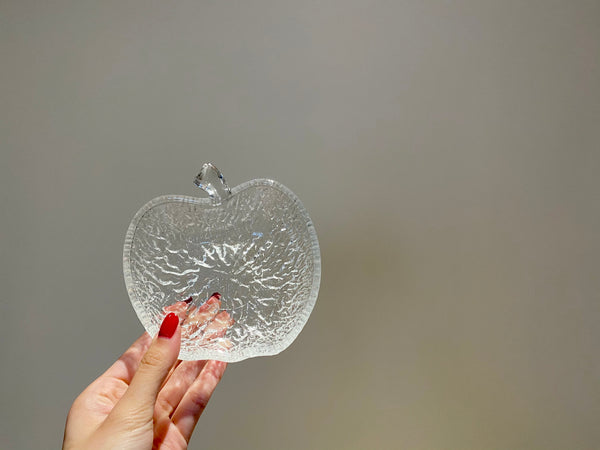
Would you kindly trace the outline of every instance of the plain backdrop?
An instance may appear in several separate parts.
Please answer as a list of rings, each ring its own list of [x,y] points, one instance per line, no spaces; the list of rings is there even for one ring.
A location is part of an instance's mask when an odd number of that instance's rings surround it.
[[[200,194],[191,182],[204,162],[214,162],[233,186],[253,178],[274,178],[295,191],[310,212],[319,236],[323,261],[321,291],[309,323],[293,345],[278,356],[231,364],[200,422],[190,449],[388,449],[597,448],[600,442],[600,9],[599,1],[81,1],[0,0],[0,20],[1,378],[0,448],[7,449],[59,448],[66,414],[74,398],[144,331],[130,305],[122,275],[122,246],[128,224],[139,207],[159,194]]]

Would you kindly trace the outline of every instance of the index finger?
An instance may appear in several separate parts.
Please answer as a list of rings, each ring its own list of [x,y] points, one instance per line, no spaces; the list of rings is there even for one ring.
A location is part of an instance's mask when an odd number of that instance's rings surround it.
[[[215,389],[222,378],[228,363],[213,360],[209,360],[188,390],[175,410],[172,416],[172,421],[186,441],[190,441],[193,431],[200,417],[207,405]]]
[[[139,366],[141,359],[149,347],[152,341],[151,336],[145,331],[117,360],[101,377],[108,377],[118,379],[129,385]]]

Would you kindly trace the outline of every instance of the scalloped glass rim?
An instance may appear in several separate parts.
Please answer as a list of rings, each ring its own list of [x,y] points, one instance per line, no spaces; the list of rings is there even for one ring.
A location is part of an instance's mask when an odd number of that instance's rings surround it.
[[[261,186],[266,186],[274,188],[280,191],[292,200],[298,207],[298,211],[307,225],[308,234],[311,242],[312,256],[314,266],[311,290],[306,300],[306,306],[303,312],[305,317],[301,317],[302,325],[293,329],[273,347],[271,352],[262,352],[258,353],[251,348],[246,349],[235,356],[228,353],[204,350],[202,359],[212,359],[227,362],[235,362],[254,357],[276,355],[290,346],[300,333],[306,324],[318,297],[321,275],[321,262],[320,249],[316,231],[306,209],[298,197],[288,188],[275,180],[267,179],[253,179],[231,188],[231,197],[250,187]],[[172,202],[190,203],[209,206],[214,203],[210,197],[196,197],[184,195],[172,194],[157,197],[151,200],[141,207],[132,219],[127,231],[124,245],[123,258],[123,269],[126,288],[132,305],[146,330],[152,336],[156,335],[160,326],[147,315],[146,309],[133,291],[134,281],[130,267],[132,245],[139,222],[150,210],[159,205]],[[188,358],[180,353],[180,359],[189,360],[194,360],[197,358]]]

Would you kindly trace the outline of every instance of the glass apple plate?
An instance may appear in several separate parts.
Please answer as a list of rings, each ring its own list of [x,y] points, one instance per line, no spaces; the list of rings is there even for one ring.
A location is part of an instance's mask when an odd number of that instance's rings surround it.
[[[166,314],[171,311],[179,314],[182,333],[182,342],[179,358],[185,360],[213,359],[232,362],[259,356],[274,355],[284,350],[293,342],[305,325],[317,299],[320,281],[320,252],[316,232],[307,211],[292,191],[276,181],[257,178],[230,189],[220,171],[211,164],[205,164],[194,182],[207,196],[200,198],[181,195],[166,195],[151,200],[136,213],[127,231],[124,247],[124,277],[129,297],[139,319],[150,335],[156,334]]]

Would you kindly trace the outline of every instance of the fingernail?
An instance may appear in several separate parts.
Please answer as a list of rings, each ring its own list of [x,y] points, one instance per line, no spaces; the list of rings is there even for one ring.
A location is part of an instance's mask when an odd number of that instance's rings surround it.
[[[193,297],[191,296],[187,299],[183,301],[188,304],[189,304],[193,301]]]
[[[174,334],[176,330],[179,323],[179,317],[173,313],[169,313],[163,321],[159,331],[159,337],[171,338]]]
[[[218,301],[219,299],[220,301],[221,295],[221,294],[217,292],[215,292],[210,296],[212,297],[216,297]]]

